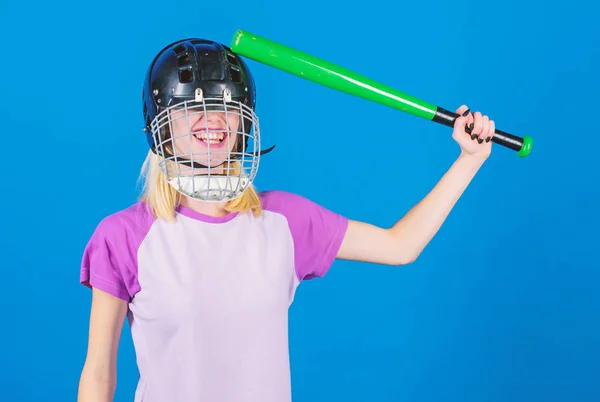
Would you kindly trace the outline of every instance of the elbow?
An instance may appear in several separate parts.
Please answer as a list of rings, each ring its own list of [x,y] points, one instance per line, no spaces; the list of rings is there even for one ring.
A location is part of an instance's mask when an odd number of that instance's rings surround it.
[[[419,245],[413,244],[409,242],[404,242],[404,246],[397,247],[394,258],[394,265],[401,266],[408,265],[414,263],[419,257],[424,249],[424,248]]]
[[[395,266],[403,266],[411,264],[417,260],[424,248],[424,245],[405,231],[390,231],[389,242],[386,243],[387,254],[389,258],[389,264]]]
[[[395,257],[391,262],[391,265],[396,266],[402,266],[409,265],[415,262],[419,256],[421,252],[404,252],[402,253],[398,253]]]
[[[404,266],[409,265],[415,262],[417,258],[418,257],[414,257],[410,258],[406,258],[401,260],[399,260],[398,264],[395,265],[399,266]]]

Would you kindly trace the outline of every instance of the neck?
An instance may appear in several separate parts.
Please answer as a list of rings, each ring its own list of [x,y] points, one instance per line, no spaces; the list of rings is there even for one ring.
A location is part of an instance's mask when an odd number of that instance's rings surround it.
[[[230,213],[225,209],[227,202],[210,202],[193,199],[186,196],[182,196],[180,204],[185,207],[202,214],[214,217],[224,217]]]

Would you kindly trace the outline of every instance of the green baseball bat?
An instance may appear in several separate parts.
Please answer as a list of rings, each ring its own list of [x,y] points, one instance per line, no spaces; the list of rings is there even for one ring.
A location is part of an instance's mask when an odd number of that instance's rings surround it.
[[[459,115],[455,113],[397,90],[333,63],[254,34],[244,30],[237,30],[229,47],[237,54],[327,87],[385,105],[404,112],[448,126],[453,128],[455,120]],[[532,138],[528,136],[522,138],[496,129],[491,141],[518,152],[519,157],[526,157],[531,152]]]

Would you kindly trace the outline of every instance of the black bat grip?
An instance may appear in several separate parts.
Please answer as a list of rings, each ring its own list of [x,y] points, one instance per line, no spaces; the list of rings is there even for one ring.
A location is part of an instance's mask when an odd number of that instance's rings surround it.
[[[532,138],[528,136],[521,137],[496,129],[492,139],[493,142],[518,152],[519,156],[526,157],[531,152]],[[432,121],[451,127],[454,127],[455,120],[461,115],[449,111],[438,106]],[[465,131],[470,134],[471,133],[471,129],[467,127]]]

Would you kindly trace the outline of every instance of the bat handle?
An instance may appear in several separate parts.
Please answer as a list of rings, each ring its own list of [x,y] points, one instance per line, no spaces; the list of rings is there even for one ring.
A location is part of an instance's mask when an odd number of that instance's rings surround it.
[[[492,139],[493,142],[513,150],[517,152],[520,157],[524,158],[530,154],[532,146],[532,138],[529,136],[519,137],[515,135],[496,129]],[[454,127],[454,123],[459,114],[446,110],[438,106],[432,121],[451,127]],[[467,128],[465,132],[470,133],[471,129]]]

